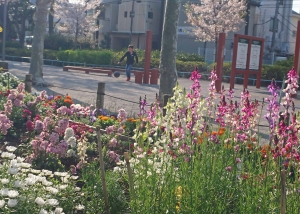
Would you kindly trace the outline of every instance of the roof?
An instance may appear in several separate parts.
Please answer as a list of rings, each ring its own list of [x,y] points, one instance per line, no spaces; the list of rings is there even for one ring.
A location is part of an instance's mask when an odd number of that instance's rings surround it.
[[[300,17],[300,13],[295,12],[297,11],[292,10],[292,14],[299,15]]]

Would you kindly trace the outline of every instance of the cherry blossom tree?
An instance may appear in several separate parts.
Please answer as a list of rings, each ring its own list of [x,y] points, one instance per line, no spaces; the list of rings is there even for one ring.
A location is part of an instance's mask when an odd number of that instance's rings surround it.
[[[61,19],[62,25],[58,28],[62,32],[74,36],[75,43],[75,47],[77,47],[77,43],[79,38],[93,33],[99,29],[99,25],[97,25],[97,19],[99,15],[100,11],[100,6],[101,0],[88,0],[90,1],[82,0],[74,0],[70,1],[66,0],[56,0],[53,6],[54,12],[54,16]]]
[[[244,16],[246,9],[246,0],[201,0],[196,4],[186,4],[186,8],[187,22],[192,25],[192,32],[194,36],[196,36],[197,40],[205,42],[208,41],[215,41],[215,52],[217,53],[217,49],[218,39],[219,33],[227,33],[231,31],[234,32],[238,31],[244,23]],[[215,54],[215,58],[218,55]]]

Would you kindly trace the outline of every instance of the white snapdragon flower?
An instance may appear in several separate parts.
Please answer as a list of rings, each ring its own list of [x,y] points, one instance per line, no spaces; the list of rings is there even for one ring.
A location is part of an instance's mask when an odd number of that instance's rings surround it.
[[[51,206],[55,206],[59,205],[59,203],[57,199],[48,199],[47,198],[46,203]]]
[[[9,183],[9,179],[3,178],[2,180],[1,178],[1,183],[4,185]]]
[[[18,148],[13,146],[8,146],[7,145],[6,150],[10,152],[13,152]]]
[[[16,199],[9,199],[7,203],[8,207],[14,207],[18,204],[18,200]]]
[[[14,198],[15,198],[19,196],[19,192],[15,190],[9,190],[7,195],[9,196],[7,197]]]
[[[69,149],[67,152],[66,156],[69,157],[76,156],[76,152],[72,149]]]
[[[65,131],[64,141],[65,139],[66,141],[70,138],[74,136],[74,130],[73,129],[69,127],[69,129],[68,127]]]
[[[43,198],[39,197],[38,196],[35,200],[35,203],[40,206],[46,205],[44,204],[46,203]]]
[[[72,148],[76,147],[77,143],[76,145],[76,138],[74,136],[70,137],[67,141],[67,142]]]

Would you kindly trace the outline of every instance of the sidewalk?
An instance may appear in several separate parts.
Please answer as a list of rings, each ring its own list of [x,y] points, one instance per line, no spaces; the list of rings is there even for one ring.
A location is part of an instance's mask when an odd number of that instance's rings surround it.
[[[129,114],[137,114],[139,111],[139,106],[138,102],[140,97],[144,98],[146,95],[147,103],[154,102],[159,89],[159,85],[146,85],[134,83],[134,76],[130,82],[125,82],[126,78],[124,74],[117,78],[99,74],[86,74],[83,72],[70,72],[62,71],[62,67],[44,66],[43,72],[45,81],[54,85],[48,88],[42,87],[33,87],[33,90],[38,91],[46,90],[49,95],[63,94],[61,95],[69,94],[77,103],[86,104],[95,104],[97,88],[98,82],[105,82],[105,94],[124,99],[122,100],[107,96],[104,97],[105,109],[116,113],[120,108],[124,108]],[[26,74],[28,74],[30,63],[14,62],[9,61],[9,71],[20,79],[24,80]],[[265,86],[259,89],[249,85],[248,90],[250,93],[252,101],[255,99],[262,103],[263,98],[267,98],[270,94]],[[265,138],[268,136],[267,120],[262,116],[260,123],[260,130]],[[210,81],[200,80],[202,91],[202,95],[207,98]],[[178,80],[180,86],[187,89],[188,92],[193,81],[188,79],[180,78]],[[235,84],[235,96],[238,101],[240,99],[240,95],[243,90],[243,86]],[[299,111],[300,103],[299,99],[295,99],[295,107]],[[229,88],[229,83],[222,83],[227,91]],[[266,106],[265,105],[262,115],[266,115]]]

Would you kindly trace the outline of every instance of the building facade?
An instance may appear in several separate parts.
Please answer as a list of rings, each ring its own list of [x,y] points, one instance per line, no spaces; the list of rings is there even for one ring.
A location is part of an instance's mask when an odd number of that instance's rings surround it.
[[[297,32],[297,28],[298,22],[300,19],[300,14],[294,11],[292,11],[292,13],[290,25],[290,36],[289,40],[290,44],[290,53],[293,54],[295,53],[296,38]]]

